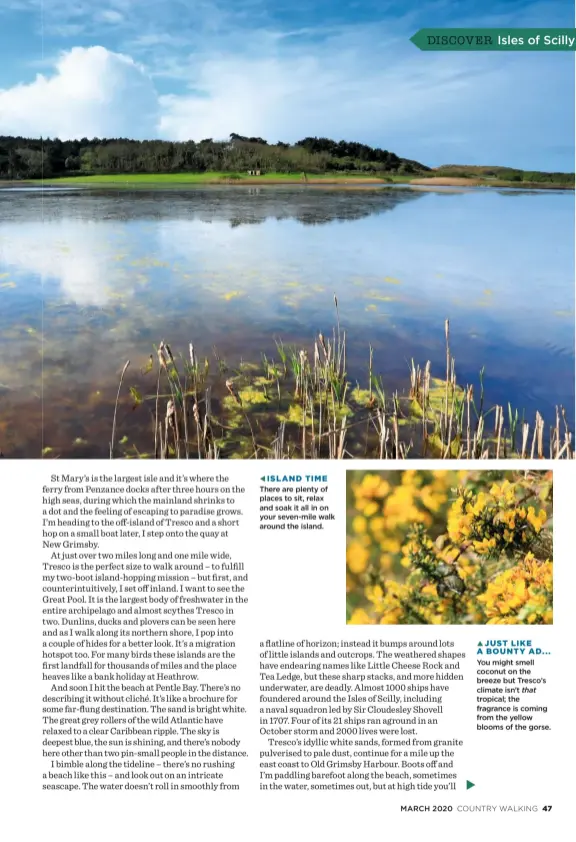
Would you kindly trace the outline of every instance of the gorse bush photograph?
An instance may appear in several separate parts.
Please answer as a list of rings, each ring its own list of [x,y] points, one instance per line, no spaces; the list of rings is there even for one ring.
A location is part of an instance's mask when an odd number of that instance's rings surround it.
[[[553,620],[553,480],[551,471],[501,471],[400,470],[394,471],[347,471],[346,621],[351,624],[551,624]]]

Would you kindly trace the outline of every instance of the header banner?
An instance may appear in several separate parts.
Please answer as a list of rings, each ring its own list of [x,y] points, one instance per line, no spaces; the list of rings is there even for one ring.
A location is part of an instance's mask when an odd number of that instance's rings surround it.
[[[468,29],[448,28],[437,29],[421,29],[410,39],[418,48],[425,51],[574,51],[576,47],[576,29],[568,28],[541,29],[537,28],[520,29],[498,28],[472,28]]]

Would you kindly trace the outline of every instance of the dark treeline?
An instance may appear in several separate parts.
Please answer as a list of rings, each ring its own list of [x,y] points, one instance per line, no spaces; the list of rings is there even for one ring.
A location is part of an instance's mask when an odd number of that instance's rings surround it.
[[[245,137],[232,132],[228,141],[216,141],[210,138],[199,141],[172,142],[157,140],[139,141],[122,138],[115,139],[85,138],[69,141],[0,136],[0,179],[19,179],[51,178],[65,175],[86,174],[199,172],[218,171],[235,173],[253,169],[283,173],[301,172],[320,173],[334,171],[367,173],[386,172],[399,174],[426,172],[429,168],[417,162],[401,158],[392,152],[360,143],[308,137],[292,145],[280,141],[274,144],[258,137]]]

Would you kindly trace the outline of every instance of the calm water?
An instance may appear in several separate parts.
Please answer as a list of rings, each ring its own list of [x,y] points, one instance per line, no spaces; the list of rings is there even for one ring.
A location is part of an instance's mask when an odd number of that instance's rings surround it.
[[[390,386],[406,388],[409,360],[432,361],[432,372],[442,377],[444,356],[444,320],[449,317],[459,382],[478,381],[478,370],[484,365],[488,401],[511,403],[531,415],[538,409],[551,420],[555,403],[563,403],[574,418],[574,193],[479,190],[431,192],[402,189],[214,188],[164,192],[0,191],[0,449],[8,456],[40,457],[43,447],[52,447],[51,456],[106,456],[118,375],[126,359],[132,360],[125,386],[145,383],[139,374],[155,343],[167,339],[175,352],[186,352],[191,340],[200,354],[213,357],[213,347],[231,365],[275,354],[275,336],[287,343],[308,343],[316,332],[330,333],[334,320],[333,295],[338,297],[342,323],[349,337],[351,375],[365,377],[370,342],[374,348],[374,367]],[[148,410],[132,411],[129,399],[123,401],[119,418],[120,431],[146,451],[150,443]]]

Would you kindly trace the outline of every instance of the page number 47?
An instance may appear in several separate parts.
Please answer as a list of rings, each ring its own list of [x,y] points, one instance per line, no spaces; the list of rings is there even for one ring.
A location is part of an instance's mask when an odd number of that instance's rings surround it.
[[[548,805],[542,808],[543,811],[548,811],[548,812],[552,810],[552,806]]]

